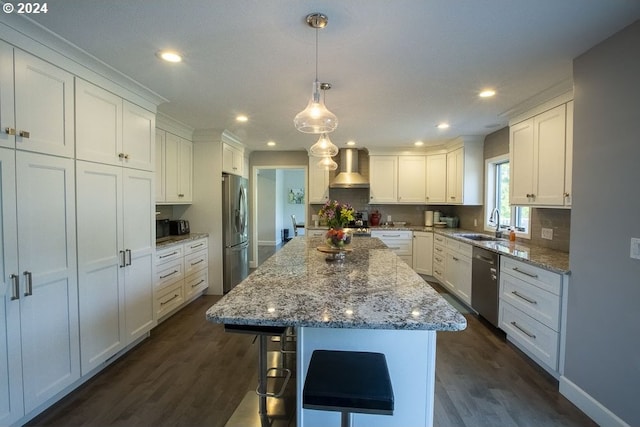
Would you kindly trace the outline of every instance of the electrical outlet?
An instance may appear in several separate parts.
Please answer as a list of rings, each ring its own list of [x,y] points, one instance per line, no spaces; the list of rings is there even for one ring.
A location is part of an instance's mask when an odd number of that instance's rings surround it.
[[[640,238],[631,238],[631,242],[630,257],[634,259],[640,259]]]
[[[553,239],[553,229],[549,228],[542,228],[541,238],[551,240]]]
[[[474,227],[477,227],[478,223],[477,222],[477,218],[474,218]]]
[[[387,215],[387,221],[388,223],[392,222],[392,217],[391,215]]]

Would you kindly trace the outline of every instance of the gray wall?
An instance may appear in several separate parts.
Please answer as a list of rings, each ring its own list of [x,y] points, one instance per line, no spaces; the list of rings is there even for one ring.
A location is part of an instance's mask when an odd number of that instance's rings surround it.
[[[640,377],[640,260],[630,259],[630,237],[640,237],[640,140],[638,127],[640,120],[640,20],[574,60],[575,108],[574,123],[573,190],[574,200],[571,218],[570,286],[569,291],[565,377],[601,403],[631,426],[640,426],[640,410],[638,404]]]

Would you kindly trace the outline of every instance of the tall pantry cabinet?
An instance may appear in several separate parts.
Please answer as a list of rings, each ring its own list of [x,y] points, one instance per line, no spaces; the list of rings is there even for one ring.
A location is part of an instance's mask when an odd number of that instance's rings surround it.
[[[73,75],[0,41],[0,144],[1,190],[2,204],[0,208],[2,235],[0,254],[2,258],[2,277],[0,281],[0,317],[4,320],[0,324],[0,424],[5,425],[14,422],[72,384],[80,377],[77,302],[75,203],[73,152],[74,130]]]
[[[155,115],[90,83],[77,79],[76,91],[77,165],[78,256],[81,364],[83,376],[145,334],[156,324],[153,307],[153,275],[155,232],[154,219],[155,185],[153,168],[155,164]]]

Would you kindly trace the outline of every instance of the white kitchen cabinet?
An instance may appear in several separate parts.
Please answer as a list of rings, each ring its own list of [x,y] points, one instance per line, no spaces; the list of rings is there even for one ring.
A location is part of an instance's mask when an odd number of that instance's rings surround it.
[[[156,203],[165,202],[166,198],[166,186],[165,182],[166,172],[165,152],[166,144],[166,133],[160,129],[156,129],[155,137],[156,141],[155,145],[155,154],[156,164],[155,171],[156,175],[155,184],[156,184],[155,199]]]
[[[472,272],[471,268],[472,246],[468,244],[462,243],[454,239],[446,238],[445,267],[444,279],[447,286],[456,296],[469,305],[471,304]]]
[[[153,193],[153,173],[109,165],[77,161],[78,256],[80,323],[82,327],[80,336],[82,360],[82,373],[86,374],[147,332],[155,325],[153,314],[153,249],[154,237],[153,220],[150,210]]]
[[[171,133],[165,131],[165,172],[164,177],[158,178],[164,180],[165,184],[165,202],[173,204],[192,203],[192,166],[193,162],[192,147],[192,142]]]
[[[21,296],[20,290],[17,286],[20,274],[18,269],[16,201],[15,174],[15,151],[0,147],[0,321],[0,377],[0,425],[10,425],[24,415],[23,400],[23,384],[22,377],[20,320]]]
[[[445,153],[440,154],[426,155],[426,179],[425,200],[427,204],[438,204],[446,202],[447,166],[447,157]]]
[[[76,261],[76,233],[74,168],[73,159],[16,151],[16,177],[18,249],[18,269],[21,283],[20,298],[20,321],[24,410],[28,413],[72,384],[80,377],[78,305],[78,291]]]
[[[320,159],[316,157],[309,157],[309,170],[308,168],[309,178],[308,184],[309,190],[309,203],[314,204],[323,204],[329,200],[329,171],[318,167],[317,164]]]
[[[566,106],[566,130],[565,153],[565,177],[564,182],[565,188],[563,196],[564,196],[564,205],[568,207],[572,206],[572,169],[573,161],[572,163],[573,155],[573,127],[574,105],[574,101],[569,101]]]
[[[398,168],[397,193],[398,195],[397,202],[402,204],[406,203],[417,204],[422,204],[425,202],[426,192],[425,188],[426,186],[426,161],[425,156],[419,155],[415,156],[398,156]]]
[[[446,154],[447,168],[447,195],[446,199],[448,203],[454,204],[458,204],[462,203],[463,197],[464,165],[464,148],[459,148]]]
[[[243,175],[244,157],[243,159],[244,154],[242,150],[230,144],[224,143],[222,145],[222,157],[223,161],[222,170],[223,172],[241,176]]]
[[[563,206],[565,202],[566,125],[566,104],[558,106],[512,126],[510,130],[510,169],[511,173],[510,186],[510,203],[516,205],[547,206]]]
[[[13,48],[0,40],[0,147],[15,148],[15,128],[14,101],[13,56]],[[3,420],[0,415],[0,422]]]
[[[439,234],[434,233],[433,240],[434,240],[433,255],[433,275],[440,283],[445,284],[445,270],[446,248],[446,238]]]
[[[387,229],[383,230],[371,230],[371,237],[378,238],[401,259],[411,267],[413,266],[413,232],[409,230],[402,230]]]
[[[432,275],[433,273],[433,252],[434,244],[433,237],[434,237],[432,232],[413,232],[413,246],[412,250],[413,262],[413,267],[416,272],[421,274]]]
[[[446,204],[483,205],[484,160],[483,159],[483,141],[476,139],[463,140],[455,145],[447,152],[446,157],[447,168],[446,173]]]
[[[380,156],[376,155],[369,158],[370,203],[376,204],[389,203],[397,204],[398,195],[397,191],[398,163],[398,156]]]
[[[76,159],[114,165],[120,165],[143,170],[153,171],[155,167],[155,115],[150,112],[82,79],[76,79],[76,112],[77,142]]]

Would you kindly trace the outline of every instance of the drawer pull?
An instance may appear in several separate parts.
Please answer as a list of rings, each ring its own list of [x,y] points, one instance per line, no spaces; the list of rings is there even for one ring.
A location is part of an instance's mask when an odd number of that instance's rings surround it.
[[[394,250],[398,250],[402,248],[398,247],[389,247],[389,249]]]
[[[441,248],[437,248],[436,246],[435,250],[438,252],[442,252],[442,249]]]
[[[9,276],[12,282],[12,293],[11,300],[17,300],[20,298],[19,291],[19,276],[15,274],[12,274]]]
[[[522,270],[517,267],[515,267],[511,268],[515,271],[530,277],[533,278],[538,278],[538,275],[536,274],[530,273]]]
[[[200,243],[192,246],[190,246],[190,249],[194,249],[200,247],[204,245],[204,243]]]
[[[194,266],[200,263],[204,262],[204,259],[201,259],[196,262],[194,263],[191,263],[191,266]]]
[[[160,303],[161,306],[165,305],[169,303],[179,297],[179,294],[175,294],[174,296],[169,299],[165,301]]]
[[[160,276],[160,279],[162,279],[172,276],[172,275],[177,273],[180,271],[176,270],[175,270],[170,273],[166,275],[162,276]]]
[[[536,335],[532,334],[517,324],[517,322],[513,321],[509,322],[516,328],[529,337],[533,339],[536,339]]]
[[[451,258],[455,261],[459,261],[460,260],[456,257],[454,256]]]
[[[402,236],[399,234],[389,235],[383,234],[382,237],[397,238]]]
[[[30,132],[26,131],[19,131],[19,136],[27,139],[30,138]]]
[[[537,301],[529,298],[523,295],[516,291],[512,291],[512,294],[527,302],[531,304],[537,304]]]
[[[6,127],[5,129],[5,133],[9,135],[16,135],[16,130],[14,128]]]
[[[434,271],[437,275],[441,275],[441,272],[437,270],[434,270]]]
[[[159,256],[160,259],[166,258],[174,255],[177,255],[178,253],[179,252],[176,251],[172,252],[168,254]]]
[[[31,296],[33,293],[33,291],[32,272],[28,271],[24,271],[23,275],[25,276],[25,289],[24,296]]]
[[[191,286],[192,288],[196,287],[205,282],[205,280],[203,279],[201,280],[197,283],[196,283]]]

